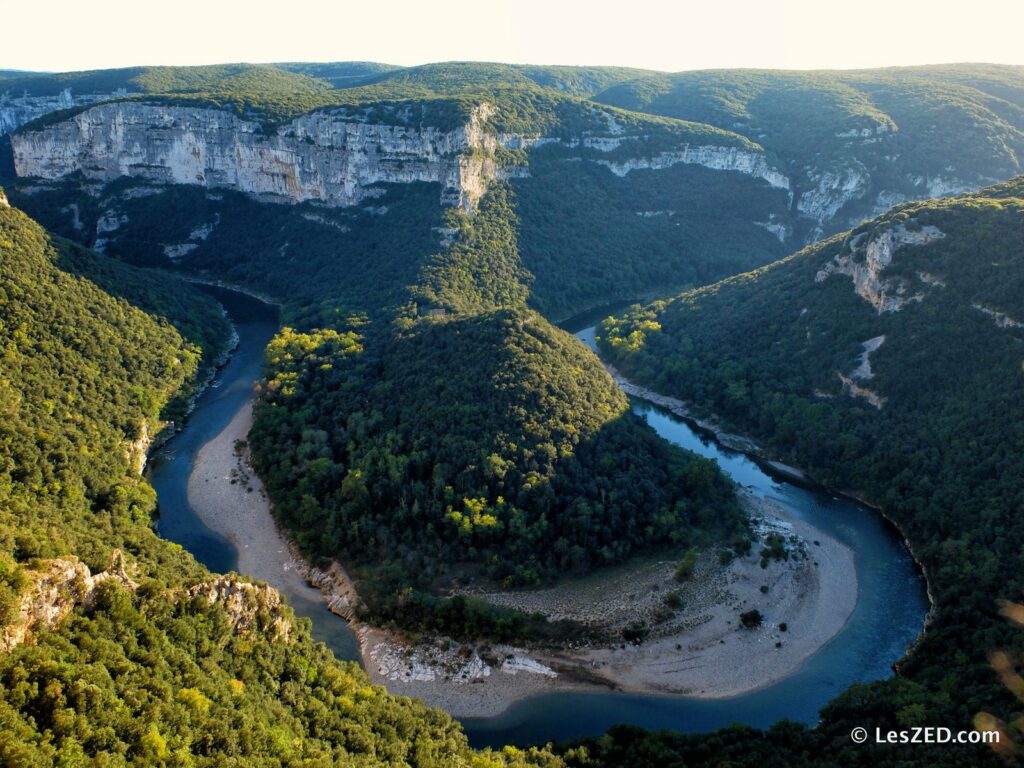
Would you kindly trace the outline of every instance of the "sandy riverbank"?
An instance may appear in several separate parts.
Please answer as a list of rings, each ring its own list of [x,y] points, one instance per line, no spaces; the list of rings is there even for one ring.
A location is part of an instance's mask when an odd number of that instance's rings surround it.
[[[484,595],[493,602],[587,623],[617,637],[628,624],[644,621],[650,633],[641,645],[617,643],[611,647],[549,650],[498,645],[464,646],[437,639],[412,644],[397,634],[364,626],[355,627],[364,663],[372,679],[395,693],[416,697],[459,716],[492,716],[521,699],[549,691],[589,689],[716,697],[736,695],[787,677],[842,628],[856,604],[857,584],[852,552],[844,545],[764,499],[745,493],[742,500],[763,535],[773,531],[792,538],[790,559],[760,567],[759,544],[749,555],[722,566],[714,552],[702,555],[693,578],[681,583],[674,580],[675,560],[645,560],[541,590]],[[264,580],[286,593],[328,600],[339,615],[350,615],[349,606],[358,599],[343,569],[336,565],[323,574],[298,561],[271,516],[269,502],[237,441],[246,440],[252,418],[252,404],[244,405],[227,427],[198,453],[188,485],[189,502],[205,523],[239,548],[238,572]],[[763,615],[761,627],[742,629],[738,616],[753,608]],[[667,611],[666,594],[677,593],[679,606]]]
[[[742,694],[789,676],[842,629],[856,605],[857,583],[852,551],[813,526],[787,515],[782,507],[746,493],[742,500],[761,530],[796,537],[789,561],[773,561],[761,569],[758,544],[751,554],[722,567],[712,552],[702,557],[693,578],[681,583],[674,580],[675,561],[654,559],[609,570],[543,590],[484,595],[493,602],[591,624],[614,635],[635,621],[645,622],[651,632],[643,644],[620,643],[611,647],[550,651],[499,646],[443,651],[435,644],[412,647],[385,633],[371,631],[366,638],[370,675],[396,693],[417,697],[459,716],[491,716],[499,713],[513,702],[536,694],[561,690],[610,690],[717,698]],[[742,627],[739,615],[754,608],[763,615],[762,625],[751,629]],[[664,618],[667,594],[676,593],[683,605]]]
[[[252,402],[248,401],[235,415],[225,429],[198,452],[188,483],[188,500],[191,507],[209,528],[223,536],[238,549],[237,572],[265,581],[287,595],[303,594],[311,599],[320,599],[320,592],[307,582],[309,568],[295,557],[287,539],[278,529],[270,511],[270,505],[260,479],[248,465],[245,450],[236,449],[237,441],[246,441],[252,422]]]

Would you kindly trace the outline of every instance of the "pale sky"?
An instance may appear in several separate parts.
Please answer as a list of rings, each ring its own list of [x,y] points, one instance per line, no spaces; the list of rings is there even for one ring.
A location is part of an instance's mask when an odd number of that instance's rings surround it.
[[[950,62],[1024,63],[1024,0],[698,0],[591,0],[299,0],[251,1],[219,0],[0,0],[3,40],[0,46],[0,68],[60,71],[140,65],[247,62],[368,60],[403,65],[456,60],[502,61],[511,63],[620,65],[669,71],[721,67],[795,68],[851,68]]]

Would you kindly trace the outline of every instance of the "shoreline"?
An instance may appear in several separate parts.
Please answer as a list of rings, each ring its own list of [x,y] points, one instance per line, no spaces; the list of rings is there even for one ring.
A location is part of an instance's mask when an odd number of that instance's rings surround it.
[[[237,284],[229,283],[222,280],[205,278],[193,273],[184,273],[167,270],[167,274],[173,275],[186,282],[220,289],[245,295],[267,305],[276,307],[280,309],[284,307],[284,303],[270,296]]]
[[[631,381],[614,366],[603,359],[595,349],[596,354],[617,385],[627,394],[657,405],[685,420],[697,429],[706,433],[724,447],[744,454],[761,466],[793,483],[820,489],[833,495],[844,497],[877,513],[891,526],[909,553],[924,582],[929,608],[925,618],[925,625],[912,647],[919,645],[933,618],[936,605],[927,568],[915,551],[912,543],[899,524],[879,505],[855,491],[833,489],[820,483],[805,469],[771,459],[763,448],[750,438],[726,431],[712,416],[702,419],[693,414],[692,405],[680,399],[664,395]],[[912,653],[910,648],[905,656],[893,663],[897,667]]]
[[[712,552],[699,559],[696,577],[682,585],[674,581],[675,561],[662,558],[629,564],[543,590],[490,595],[494,602],[514,605],[524,600],[579,605],[584,612],[616,614],[605,627],[614,631],[646,615],[651,636],[640,645],[627,644],[561,649],[527,648],[501,644],[458,645],[442,638],[412,644],[400,634],[353,621],[359,597],[340,563],[322,572],[303,562],[271,516],[269,500],[235,441],[246,440],[253,415],[251,399],[237,412],[225,429],[199,451],[188,482],[188,501],[207,526],[229,540],[238,550],[237,572],[265,581],[287,595],[299,594],[326,603],[329,610],[348,622],[359,643],[363,663],[372,681],[397,694],[416,697],[457,717],[487,717],[499,714],[516,702],[543,693],[572,690],[601,690],[720,699],[752,691],[789,676],[842,629],[856,605],[857,584],[852,551],[805,522],[789,517],[783,508],[745,492],[743,502],[754,518],[768,521],[770,530],[799,536],[806,558],[794,547],[795,557],[760,568],[757,544],[751,554],[722,567]],[[683,607],[661,625],[649,619],[669,591],[679,591]],[[739,614],[754,607],[763,613],[764,623],[755,629],[740,629]],[[579,589],[606,593],[592,599],[580,597]]]
[[[483,595],[494,602],[532,611],[560,604],[559,618],[593,618],[594,611],[620,614],[605,626],[620,629],[657,606],[668,591],[679,591],[684,606],[663,625],[650,623],[651,636],[639,645],[624,643],[572,649],[524,648],[500,644],[442,652],[434,645],[413,646],[393,634],[373,629],[368,633],[368,673],[391,692],[419,698],[458,717],[493,717],[520,700],[541,694],[565,691],[609,691],[706,699],[723,699],[745,694],[788,677],[842,630],[856,606],[858,591],[853,551],[811,525],[790,516],[779,506],[745,492],[744,503],[755,518],[766,519],[801,538],[806,554],[760,568],[758,550],[723,567],[712,552],[701,557],[694,578],[682,585],[674,581],[675,561],[662,559],[620,566],[542,590]],[[753,608],[763,613],[763,624],[751,629],[741,627],[740,614]],[[606,594],[595,602],[579,603],[580,593],[596,589]]]
[[[692,626],[679,628],[709,607],[695,600],[681,611],[684,620],[655,627],[642,645],[623,644],[562,649],[522,648],[498,644],[457,645],[443,638],[421,639],[414,645],[399,632],[367,626],[355,620],[360,598],[343,567],[335,561],[324,572],[308,564],[274,520],[261,481],[247,463],[247,450],[236,450],[237,440],[247,440],[254,404],[250,398],[222,432],[200,449],[188,481],[188,500],[198,515],[238,549],[238,572],[266,581],[286,594],[323,605],[344,620],[358,644],[358,655],[371,680],[393,693],[419,698],[460,718],[475,719],[497,716],[517,702],[542,694],[561,691],[612,691],[702,699],[723,699],[748,693],[790,676],[843,629],[856,604],[858,589],[852,551],[804,521],[790,521],[810,555],[802,570],[773,563],[763,571],[735,561],[717,575],[732,590],[746,568],[746,592],[732,596],[732,609],[762,600],[764,624],[753,631],[738,629],[737,612],[706,617]],[[623,390],[681,416],[729,448],[741,452],[791,481],[817,485],[805,471],[766,459],[754,441],[724,432],[713,420],[695,420],[686,404],[631,383],[611,366],[606,366]],[[674,564],[652,560],[600,571],[594,577],[602,583],[650,575],[664,587]],[[751,572],[775,579],[767,593],[751,593]],[[745,506],[773,503],[742,491]],[[711,556],[707,554],[697,566],[701,584]],[[765,516],[787,523],[785,510],[774,509]],[[556,592],[574,586],[566,582],[546,591]],[[527,593],[502,593],[513,602]],[[731,605],[718,594],[715,607]],[[903,532],[882,513],[898,534]],[[788,579],[788,586],[780,586],[779,577]],[[638,602],[634,591],[627,602]],[[923,569],[910,549],[921,574]]]
[[[260,479],[248,465],[245,452],[236,451],[236,442],[247,440],[252,421],[253,402],[250,398],[235,414],[223,430],[201,448],[196,456],[188,482],[187,496],[190,505],[206,526],[229,541],[238,552],[237,573],[264,581],[287,595],[299,595],[314,600],[324,599],[322,593],[310,583],[318,572],[297,556],[291,543],[279,529],[270,512],[270,504]],[[339,603],[329,608],[335,613]]]

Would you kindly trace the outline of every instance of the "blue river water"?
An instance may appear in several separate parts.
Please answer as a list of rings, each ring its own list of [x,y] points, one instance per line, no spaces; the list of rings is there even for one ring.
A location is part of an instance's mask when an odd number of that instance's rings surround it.
[[[187,487],[194,460],[201,448],[224,429],[243,405],[252,397],[254,385],[261,375],[263,351],[278,328],[277,311],[272,306],[235,291],[211,287],[203,287],[223,304],[236,327],[238,344],[230,359],[199,398],[182,431],[153,453],[148,463],[148,477],[157,492],[159,509],[157,532],[163,537],[180,544],[212,571],[222,573],[234,570],[238,563],[237,550],[229,541],[207,527],[188,504]],[[282,591],[297,615],[311,619],[314,638],[330,647],[338,658],[359,660],[359,646],[354,634],[346,622],[329,611],[318,593],[311,589],[300,591],[284,587]]]
[[[727,699],[710,700],[610,692],[568,692],[540,696],[519,702],[497,717],[462,720],[473,746],[526,744],[598,734],[618,723],[694,732],[707,731],[737,722],[764,728],[784,718],[807,723],[816,723],[819,708],[852,684],[885,678],[922,630],[928,607],[924,580],[895,529],[875,511],[824,490],[799,486],[771,473],[746,456],[724,448],[671,413],[638,399],[631,406],[661,437],[716,461],[727,474],[756,494],[771,499],[853,548],[859,585],[857,604],[844,629],[794,674],[768,687]],[[263,350],[277,327],[276,314],[266,305],[235,292],[216,290],[214,294],[224,304],[237,327],[240,345],[197,404],[184,430],[152,455],[148,474],[159,496],[158,532],[179,543],[213,571],[224,572],[234,568],[238,558],[231,544],[208,529],[187,504],[187,481],[198,449],[218,434],[248,399],[259,376]],[[340,659],[358,659],[358,648],[348,624],[328,611],[322,601],[305,594],[286,594],[296,612],[312,619],[314,637],[328,645]],[[593,346],[593,323],[600,317],[582,318],[567,328]]]

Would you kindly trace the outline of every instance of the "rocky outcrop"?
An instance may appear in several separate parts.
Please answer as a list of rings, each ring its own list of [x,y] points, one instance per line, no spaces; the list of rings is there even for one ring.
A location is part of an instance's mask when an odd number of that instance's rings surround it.
[[[295,545],[291,543],[290,548],[297,569],[308,584],[321,591],[331,612],[351,622],[358,622],[358,612],[363,607],[363,603],[355,587],[354,583],[340,563],[333,561],[325,571],[308,564]]]
[[[106,99],[122,97],[127,93],[123,90],[111,93],[73,94],[71,89],[67,88],[55,95],[41,96],[29,95],[26,91],[19,95],[9,92],[0,93],[0,135],[12,132],[26,123],[55,111],[88,105]]]
[[[764,222],[753,222],[754,225],[763,228],[776,237],[779,241],[784,243],[791,236],[791,228],[778,220],[775,214],[771,214],[768,221]]]
[[[862,343],[862,352],[858,359],[858,365],[848,376],[838,371],[837,376],[842,384],[843,392],[850,396],[863,399],[879,410],[885,406],[886,399],[859,383],[874,378],[874,373],[871,366],[870,355],[878,349],[885,342],[886,336],[880,335]]]
[[[138,436],[133,440],[128,440],[125,450],[125,458],[133,473],[141,476],[147,462],[149,448],[154,438],[150,433],[148,421],[144,418],[140,424]]]
[[[862,244],[865,233],[860,234],[851,239],[841,252],[816,273],[815,282],[822,282],[834,274],[842,274],[851,277],[856,293],[875,307],[879,313],[897,311],[909,302],[923,300],[924,293],[909,294],[907,284],[901,279],[883,277],[883,271],[889,266],[896,251],[904,245],[923,246],[945,236],[935,226],[925,226],[917,230],[909,230],[901,224],[884,231]]]
[[[973,303],[972,307],[982,313],[990,317],[998,328],[1004,329],[1019,328],[1024,327],[1024,322],[1019,321],[1011,317],[1004,312],[978,303]]]
[[[10,206],[9,202],[2,187],[0,187],[0,208],[9,208]]]
[[[221,110],[130,101],[103,104],[85,110],[67,120],[11,136],[17,175],[54,180],[79,171],[89,180],[108,182],[124,176],[159,182],[232,189],[274,202],[318,201],[331,206],[349,206],[379,195],[381,183],[435,182],[442,185],[441,203],[472,210],[492,179],[515,172],[498,166],[494,155],[501,143],[483,127],[493,108],[483,103],[471,110],[466,123],[451,130],[403,122],[397,112],[390,123],[370,122],[368,113],[341,109],[315,111],[301,116],[268,133],[258,123]]]
[[[24,575],[27,586],[21,591],[13,620],[0,629],[0,650],[8,651],[30,640],[33,634],[41,630],[56,629],[69,613],[78,606],[90,607],[94,603],[98,586],[109,581],[115,581],[132,590],[137,589],[138,584],[128,575],[123,556],[119,550],[114,550],[109,570],[93,575],[87,565],[74,556],[43,561],[37,566],[26,571]]]
[[[293,628],[290,619],[284,615],[283,602],[279,592],[270,586],[250,583],[226,576],[219,576],[184,590],[183,597],[190,600],[201,599],[212,605],[217,604],[224,608],[233,631],[241,633],[250,631],[269,636],[275,640],[288,641]]]
[[[619,160],[596,160],[600,164],[605,166],[618,176],[624,176],[633,171],[642,169],[657,170],[668,168],[678,164],[696,164],[714,170],[733,171],[764,180],[774,188],[790,190],[790,181],[782,171],[772,165],[762,153],[737,147],[683,144],[679,148],[652,156],[641,156]],[[609,151],[621,145],[622,139],[613,138],[609,139],[589,139],[585,141],[588,147],[602,151]]]
[[[24,573],[25,587],[21,590],[13,619],[0,629],[0,651],[8,651],[31,640],[38,631],[57,629],[66,617],[77,607],[91,608],[95,603],[98,589],[103,583],[114,582],[133,591],[140,585],[129,574],[130,568],[120,550],[114,550],[108,569],[94,575],[86,564],[73,556],[43,561]],[[287,642],[292,632],[292,623],[285,615],[280,594],[270,586],[254,584],[224,576],[220,576],[171,594],[172,599],[199,599],[222,606],[234,631],[239,632],[255,631]]]
[[[1000,180],[994,178],[988,179],[980,178],[974,183],[968,183],[960,179],[940,176],[918,176],[910,179],[916,188],[919,196],[925,198],[935,198],[962,194],[986,183],[994,183]],[[948,169],[951,173],[954,169]]]
[[[837,376],[842,383],[844,392],[852,397],[863,399],[871,405],[880,410],[883,408],[887,400],[871,390],[856,383],[852,377],[847,376],[840,372],[837,372]]]
[[[854,161],[851,165],[826,171],[810,170],[807,175],[813,186],[799,195],[797,202],[797,211],[802,215],[814,220],[816,225],[809,240],[816,240],[821,236],[826,225],[832,222],[838,212],[849,203],[864,196],[867,192],[870,184],[870,176],[861,164]]]
[[[171,244],[165,244],[163,248],[164,254],[172,261],[176,261],[199,247],[199,244],[206,240],[209,236],[220,223],[220,214],[215,214],[213,220],[192,229],[186,242]],[[305,214],[304,218],[310,220],[327,221],[315,214]]]
[[[886,336],[884,334],[868,340],[862,343],[862,352],[858,360],[858,366],[850,373],[850,378],[857,380],[868,380],[874,378],[874,374],[871,365],[870,356],[873,352],[877,351],[886,340]]]

